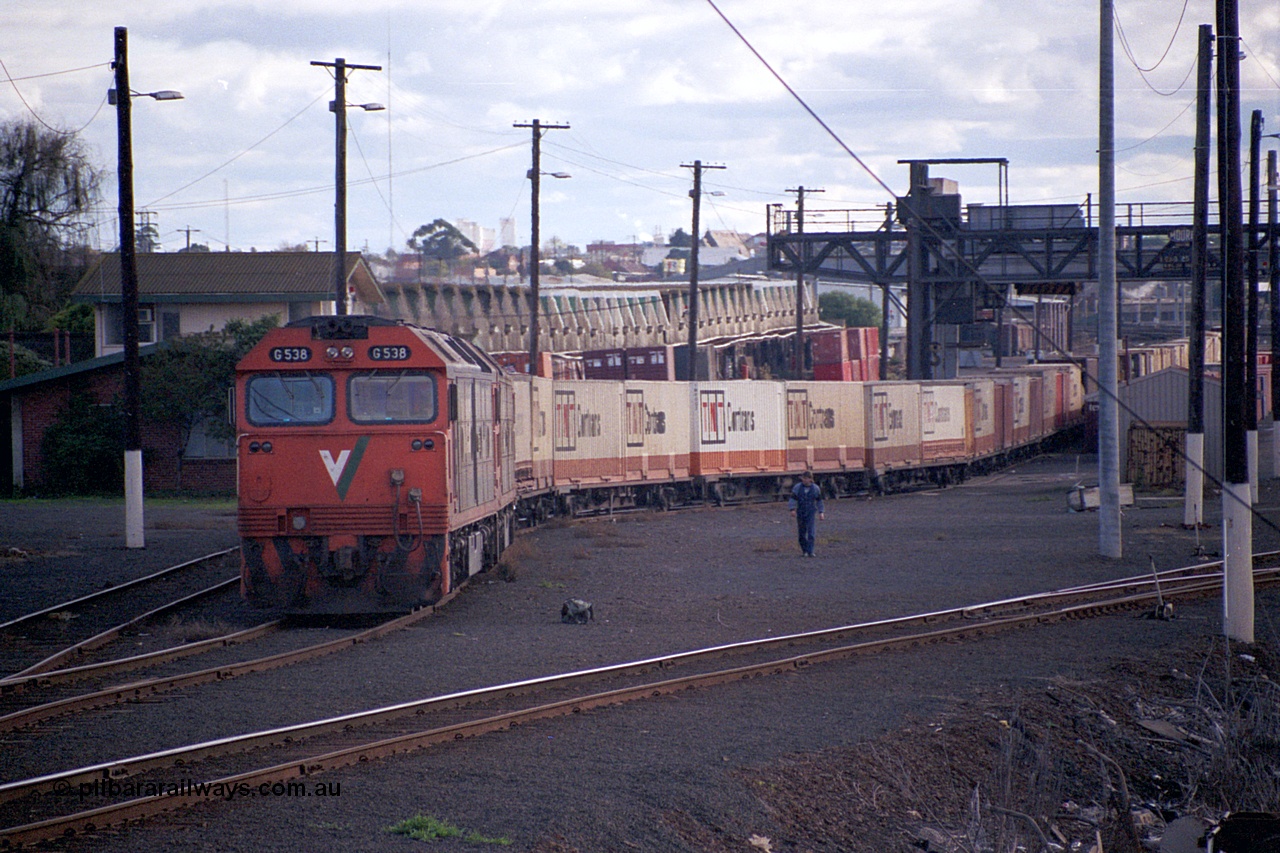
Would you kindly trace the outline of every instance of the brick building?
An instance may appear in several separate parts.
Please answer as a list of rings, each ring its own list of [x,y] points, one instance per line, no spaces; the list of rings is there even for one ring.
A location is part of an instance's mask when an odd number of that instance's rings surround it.
[[[0,422],[10,426],[5,432],[7,446],[0,455],[0,491],[35,493],[50,490],[42,448],[45,432],[65,414],[73,396],[81,395],[93,405],[110,406],[123,392],[123,354],[117,353],[48,370],[0,383]],[[199,431],[182,447],[176,428],[143,424],[144,487],[148,491],[186,491],[234,494],[236,462],[233,447]],[[144,360],[156,349],[150,346],[140,349]]]

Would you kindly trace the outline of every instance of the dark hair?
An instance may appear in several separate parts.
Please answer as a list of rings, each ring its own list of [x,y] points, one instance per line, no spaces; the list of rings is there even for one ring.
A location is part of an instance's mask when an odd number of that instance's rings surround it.
[[[803,478],[812,479],[812,472],[806,470],[806,471],[801,471],[799,475],[803,480]]]

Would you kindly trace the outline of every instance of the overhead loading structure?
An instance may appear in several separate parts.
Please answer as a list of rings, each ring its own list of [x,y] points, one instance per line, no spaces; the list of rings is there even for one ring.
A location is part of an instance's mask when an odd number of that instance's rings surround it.
[[[1098,235],[1091,198],[1076,204],[1008,205],[1007,159],[937,159],[899,161],[910,167],[909,194],[878,210],[877,220],[851,211],[809,211],[801,224],[795,212],[776,205],[769,209],[768,257],[770,270],[819,276],[826,280],[878,285],[883,289],[885,306],[905,291],[907,378],[916,379],[954,377],[954,351],[963,327],[984,320],[1003,324],[1013,296],[1074,298],[1083,283],[1098,280]],[[1116,276],[1122,282],[1165,282],[1191,279],[1192,207],[1190,203],[1127,204],[1116,212]],[[929,176],[929,165],[992,164],[999,169],[999,203],[963,205],[956,182]],[[1211,231],[1207,263],[1212,277],[1220,267],[1217,235]],[[1046,349],[1069,348],[1070,327],[1062,339],[1047,342]],[[1269,238],[1269,232],[1258,235],[1263,246]],[[887,347],[888,334],[881,334],[881,347]]]

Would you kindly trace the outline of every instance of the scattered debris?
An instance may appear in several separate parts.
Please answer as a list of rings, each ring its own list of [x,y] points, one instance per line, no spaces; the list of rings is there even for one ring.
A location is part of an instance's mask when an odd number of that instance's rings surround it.
[[[771,840],[767,837],[756,834],[752,834],[748,840],[748,844],[752,847],[764,851],[767,853],[772,853],[772,845]]]
[[[561,611],[561,622],[568,624],[584,624],[594,620],[593,607],[591,603],[575,598],[570,598],[563,603]]]

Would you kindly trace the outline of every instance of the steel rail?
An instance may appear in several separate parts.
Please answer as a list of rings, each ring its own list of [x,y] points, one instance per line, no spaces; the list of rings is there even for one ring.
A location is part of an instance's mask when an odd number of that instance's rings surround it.
[[[186,764],[192,761],[289,741],[295,741],[353,727],[371,725],[402,717],[464,707],[500,698],[504,699],[583,681],[639,674],[655,669],[662,670],[682,663],[825,639],[835,639],[857,632],[867,633],[877,629],[933,624],[943,619],[964,620],[970,628],[997,623],[1000,618],[1035,618],[1048,611],[1024,612],[1016,616],[986,617],[984,622],[973,622],[971,615],[979,608],[993,608],[998,602],[815,631],[729,644],[452,693],[341,716],[230,737],[89,766],[0,785],[0,803],[16,799],[49,786],[66,785],[133,776],[157,768]],[[1221,588],[1220,576],[1202,575],[1162,588],[1160,594],[1169,599]],[[1158,593],[1129,591],[1118,601],[1150,601]],[[1005,600],[1017,605],[1061,595],[1055,592]],[[1274,581],[1279,571],[1258,573],[1262,581]],[[1108,581],[1097,585],[1099,591],[1113,592]],[[1103,605],[1092,601],[1076,607],[1097,608]],[[1081,598],[1084,594],[1076,591],[1069,598]]]
[[[277,630],[284,624],[284,620],[275,620],[228,634],[127,657],[38,673],[21,677],[15,676],[0,679],[0,696],[21,692],[29,687],[43,687],[62,682],[81,680],[115,672],[130,671],[177,660],[215,648],[233,645],[262,637]]]
[[[1043,624],[1129,610],[1155,599],[1155,590],[1052,610],[1028,613],[858,643],[775,660],[648,683],[566,699],[470,721],[409,733],[224,777],[179,790],[134,799],[81,812],[0,830],[0,845],[14,846],[94,832],[105,827],[134,821],[209,799],[207,788],[217,786],[227,789],[242,785],[267,785],[303,778],[373,760],[424,749],[438,744],[511,728],[530,722],[578,713],[582,711],[714,685],[739,682],[766,675],[794,672],[815,664],[888,649],[910,647],[994,633],[1028,625]],[[1219,588],[1222,582],[1205,579],[1175,594],[1210,591]],[[54,777],[41,777],[42,785]]]
[[[239,582],[241,578],[237,575],[212,586],[167,603],[61,650],[22,670],[0,679],[0,688],[13,681],[51,670],[71,659],[116,640],[122,632],[173,610],[177,609],[201,598],[215,594]]]
[[[51,614],[68,610],[141,584],[147,583],[202,562],[233,553],[240,549],[236,546],[160,570],[151,574],[103,589],[96,592],[30,613],[0,624],[0,631],[11,629],[19,625],[45,617]]]
[[[290,651],[238,663],[207,668],[192,672],[128,683],[35,706],[0,716],[0,732],[9,731],[53,717],[77,711],[105,707],[204,683],[227,680],[252,673],[266,671],[333,653],[347,647],[368,641],[413,623],[429,615],[452,599],[456,593],[451,593],[436,603],[353,635]]]

